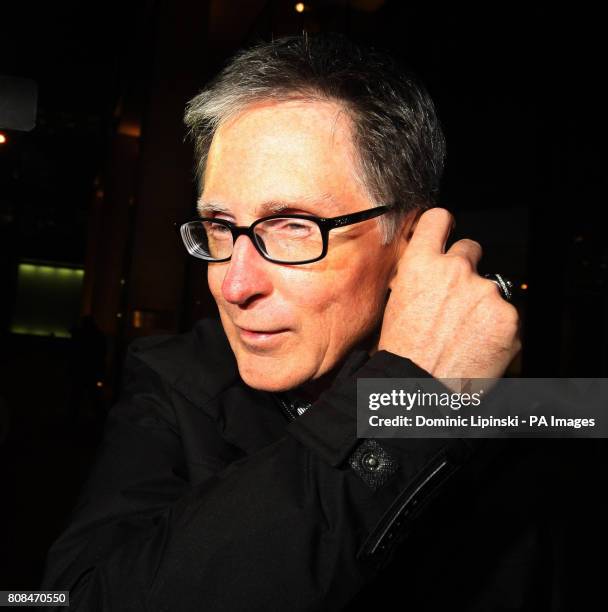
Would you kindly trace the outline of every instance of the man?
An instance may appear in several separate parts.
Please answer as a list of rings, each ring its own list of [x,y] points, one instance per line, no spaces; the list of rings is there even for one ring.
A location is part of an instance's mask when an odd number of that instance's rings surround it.
[[[506,470],[498,445],[477,449],[464,440],[361,440],[356,437],[356,378],[361,377],[500,377],[519,348],[517,314],[493,282],[476,274],[482,248],[472,240],[460,240],[445,250],[453,219],[446,210],[435,207],[444,159],[444,139],[427,91],[384,56],[331,36],[281,39],[241,53],[188,107],[186,121],[196,142],[200,218],[180,227],[189,252],[209,262],[207,282],[220,310],[221,324],[203,320],[187,335],[142,339],[132,344],[126,360],[126,381],[122,398],[110,413],[99,457],[68,527],[49,552],[44,588],[69,589],[75,610],[335,610],[387,604],[390,594],[403,609],[427,610],[449,603],[455,610],[537,609],[553,583],[532,580],[539,567],[535,534],[513,488],[523,486],[517,458]],[[488,535],[488,513],[500,521],[507,511],[510,525]]]

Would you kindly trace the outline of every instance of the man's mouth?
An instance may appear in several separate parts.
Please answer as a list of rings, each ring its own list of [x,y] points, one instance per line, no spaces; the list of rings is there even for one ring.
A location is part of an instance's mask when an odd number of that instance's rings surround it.
[[[244,344],[249,344],[258,347],[273,347],[289,329],[288,328],[266,329],[251,329],[242,327],[235,325],[240,337]]]

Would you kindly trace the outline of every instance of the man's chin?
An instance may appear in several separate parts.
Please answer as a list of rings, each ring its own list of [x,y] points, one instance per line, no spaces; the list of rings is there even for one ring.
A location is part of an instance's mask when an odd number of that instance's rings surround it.
[[[284,392],[299,386],[304,380],[288,377],[267,375],[263,376],[262,375],[241,373],[241,377],[246,384],[250,387],[257,390],[269,392]]]
[[[252,359],[239,359],[237,356],[237,362],[240,376],[245,383],[250,387],[257,390],[271,392],[283,392],[294,388],[306,382],[312,375],[299,368],[295,371],[292,364],[286,363],[281,363],[280,360],[263,360],[255,359],[256,363],[252,363]]]

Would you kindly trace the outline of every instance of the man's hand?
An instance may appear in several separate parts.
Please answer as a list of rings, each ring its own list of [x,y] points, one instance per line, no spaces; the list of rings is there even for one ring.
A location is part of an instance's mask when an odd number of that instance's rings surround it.
[[[385,311],[378,348],[406,357],[437,378],[493,378],[502,376],[508,365],[521,348],[518,332],[518,313],[514,306],[503,299],[495,283],[479,276],[476,269],[482,254],[481,246],[475,241],[464,239],[454,243],[448,251],[444,252],[453,221],[452,215],[444,208],[432,208],[422,215],[398,263],[398,268],[390,286],[391,292]]]

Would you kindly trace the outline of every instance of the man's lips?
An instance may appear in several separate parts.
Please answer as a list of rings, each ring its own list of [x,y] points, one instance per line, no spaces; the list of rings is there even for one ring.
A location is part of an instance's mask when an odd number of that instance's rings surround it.
[[[242,342],[248,345],[252,348],[261,349],[269,349],[280,343],[284,333],[288,332],[289,328],[259,329],[250,329],[235,325]]]
[[[268,334],[266,335],[281,333],[289,330],[287,328],[264,329],[254,328],[250,328],[234,324],[238,331],[250,334]]]

